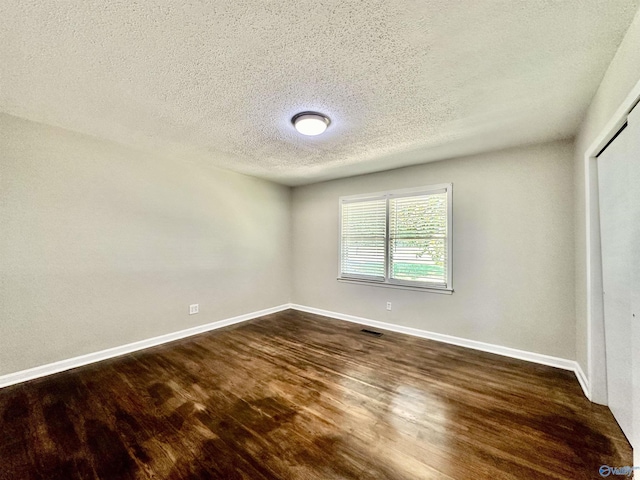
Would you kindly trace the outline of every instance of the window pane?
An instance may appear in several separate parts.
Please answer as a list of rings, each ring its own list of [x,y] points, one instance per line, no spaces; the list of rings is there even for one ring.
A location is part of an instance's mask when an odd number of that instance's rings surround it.
[[[386,199],[346,203],[342,204],[341,248],[341,274],[348,276],[363,276],[384,279],[385,275],[385,246],[386,224]]]
[[[370,237],[372,238],[354,239],[343,239],[343,249],[342,272],[345,274],[384,277],[384,256],[385,244],[384,237],[378,238]]]
[[[447,193],[442,193],[412,196],[390,199],[390,225],[390,275],[392,279],[398,280],[446,285],[447,279]]]
[[[391,278],[398,280],[426,282],[441,284],[446,284],[446,256],[442,253],[446,251],[446,239],[412,240],[396,239],[398,240],[391,240]]]

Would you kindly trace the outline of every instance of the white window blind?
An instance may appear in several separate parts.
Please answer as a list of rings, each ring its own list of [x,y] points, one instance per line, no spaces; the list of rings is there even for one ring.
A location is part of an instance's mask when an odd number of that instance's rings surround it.
[[[392,285],[452,291],[451,280],[451,184],[444,184],[416,189],[387,192],[365,196],[342,197],[340,203],[340,267],[339,278],[349,280],[360,280]]]
[[[386,218],[386,198],[379,198],[353,202],[346,202],[342,204],[341,253],[341,273],[343,277],[364,278],[376,280],[385,280]]]
[[[394,198],[389,199],[389,279],[401,282],[423,282],[432,286],[447,287],[447,195],[446,191],[427,194]]]

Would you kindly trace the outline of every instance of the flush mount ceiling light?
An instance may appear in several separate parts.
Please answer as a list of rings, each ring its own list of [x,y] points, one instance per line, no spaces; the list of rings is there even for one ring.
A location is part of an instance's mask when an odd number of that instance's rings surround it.
[[[302,112],[295,115],[291,120],[292,123],[298,132],[304,135],[313,136],[321,134],[326,130],[330,123],[330,119],[322,114],[315,112]]]

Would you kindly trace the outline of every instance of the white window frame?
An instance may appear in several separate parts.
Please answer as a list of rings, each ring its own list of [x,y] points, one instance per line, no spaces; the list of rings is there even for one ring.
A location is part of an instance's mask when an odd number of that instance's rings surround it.
[[[453,218],[452,209],[453,183],[445,183],[419,187],[339,197],[338,222],[338,281],[343,282],[421,291],[426,291],[436,293],[450,294],[454,291],[452,281],[453,259],[453,240],[452,236]],[[442,287],[404,280],[391,279],[389,274],[390,262],[389,207],[389,200],[393,198],[433,194],[441,190],[446,190],[447,198],[447,260],[446,285]],[[386,225],[385,248],[385,272],[384,281],[365,276],[354,275],[342,276],[342,205],[348,203],[380,199],[386,199]]]

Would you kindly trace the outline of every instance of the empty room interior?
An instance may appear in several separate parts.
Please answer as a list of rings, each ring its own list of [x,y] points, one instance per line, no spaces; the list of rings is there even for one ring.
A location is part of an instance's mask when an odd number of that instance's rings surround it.
[[[0,480],[43,479],[560,479],[627,478],[640,468],[640,109],[640,0],[291,1],[77,1],[3,0],[0,4]]]

